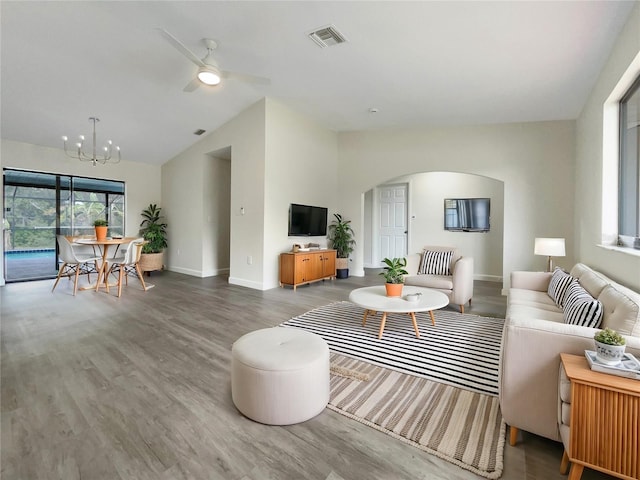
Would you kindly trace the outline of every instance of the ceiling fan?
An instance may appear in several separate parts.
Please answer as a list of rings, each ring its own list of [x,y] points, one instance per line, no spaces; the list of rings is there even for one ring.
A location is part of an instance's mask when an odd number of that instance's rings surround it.
[[[170,33],[162,28],[157,28],[167,40],[181,53],[199,67],[195,78],[184,87],[183,91],[188,92],[192,92],[202,84],[210,86],[215,86],[221,83],[222,78],[236,78],[242,81],[266,85],[271,83],[267,78],[241,73],[221,70],[213,56],[213,52],[217,47],[217,43],[211,39],[202,39],[208,51],[206,56],[200,59],[180,41]]]

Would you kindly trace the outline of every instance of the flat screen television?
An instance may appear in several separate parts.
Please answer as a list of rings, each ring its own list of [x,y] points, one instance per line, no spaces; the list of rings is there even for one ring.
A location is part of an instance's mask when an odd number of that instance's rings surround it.
[[[484,232],[490,231],[490,198],[468,198],[464,199],[444,199],[444,226],[445,230],[454,231]]]
[[[291,204],[289,211],[288,236],[326,236],[327,232],[327,223],[328,209],[324,207],[320,207],[295,204]]]

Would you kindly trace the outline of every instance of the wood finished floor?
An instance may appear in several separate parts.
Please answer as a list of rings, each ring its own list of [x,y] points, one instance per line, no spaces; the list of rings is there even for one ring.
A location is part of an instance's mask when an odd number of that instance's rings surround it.
[[[258,480],[281,479],[355,480],[360,479],[477,479],[475,475],[327,409],[313,420],[287,427],[265,426],[246,419],[233,406],[230,394],[230,347],[238,337],[255,329],[274,326],[291,317],[334,301],[346,300],[351,289],[381,282],[375,274],[289,289],[275,289],[263,292],[229,285],[225,276],[202,279],[165,271],[149,279],[156,287],[144,293],[133,279],[120,297],[85,290],[73,298],[71,282],[64,281],[51,294],[52,281],[11,284],[1,288],[1,479],[51,479],[151,479],[155,480],[206,479]],[[517,447],[506,446],[504,479],[566,479],[558,472],[562,451],[561,445],[524,432]],[[468,313],[504,317],[505,298],[500,295],[500,285],[477,281],[473,304]],[[585,469],[584,479],[605,479],[611,477]]]

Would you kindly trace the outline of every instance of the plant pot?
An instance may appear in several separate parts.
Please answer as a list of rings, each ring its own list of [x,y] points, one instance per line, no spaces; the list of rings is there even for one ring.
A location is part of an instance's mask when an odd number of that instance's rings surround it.
[[[161,270],[163,269],[163,252],[158,253],[145,253],[141,254],[140,259],[138,264],[141,270],[141,271],[145,272]]]
[[[396,284],[387,283],[385,284],[386,290],[386,295],[389,297],[401,297],[402,295],[403,284],[402,283]]]
[[[343,279],[348,278],[349,274],[348,265],[348,258],[336,258],[336,278],[341,279]]]
[[[341,279],[345,279],[349,277],[349,269],[347,268],[343,269],[336,269],[336,278]]]
[[[625,345],[610,345],[595,341],[596,353],[596,359],[600,362],[609,365],[616,365],[623,359],[625,350]]]
[[[95,226],[95,232],[96,240],[101,241],[105,239],[107,235],[108,227],[109,226]]]

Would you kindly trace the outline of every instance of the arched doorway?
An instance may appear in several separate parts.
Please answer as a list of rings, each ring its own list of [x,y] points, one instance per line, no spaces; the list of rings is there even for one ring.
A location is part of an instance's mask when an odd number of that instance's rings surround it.
[[[475,271],[475,278],[481,280],[502,281],[503,268],[504,208],[504,182],[479,175],[451,172],[423,172],[391,179],[364,193],[363,214],[363,263],[365,268],[377,268],[382,257],[379,239],[380,224],[377,191],[389,185],[407,184],[406,208],[407,222],[407,253],[419,252],[424,245],[444,245],[457,247],[463,255],[474,257]],[[486,232],[449,231],[444,229],[444,200],[454,198],[491,198],[490,230]]]

